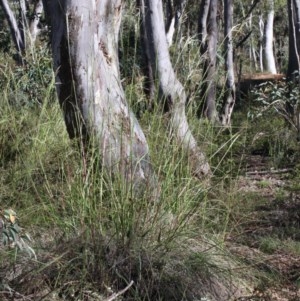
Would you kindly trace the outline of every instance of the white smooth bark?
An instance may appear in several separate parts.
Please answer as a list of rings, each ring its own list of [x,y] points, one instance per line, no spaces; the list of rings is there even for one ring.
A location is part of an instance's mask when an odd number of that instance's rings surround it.
[[[43,12],[43,2],[44,1],[40,0],[36,2],[33,13],[33,18],[31,22],[29,27],[31,43],[32,45],[34,44],[39,33],[39,30],[38,25]]]
[[[273,33],[274,13],[274,1],[272,0],[268,0],[268,10],[266,24],[265,22],[264,39],[265,44],[264,47],[264,66],[265,71],[275,74],[277,73],[275,60],[273,48]]]
[[[166,33],[167,38],[167,42],[169,47],[172,46],[174,33],[175,33],[175,16],[173,16],[170,23],[169,27]]]
[[[224,0],[224,22],[225,20],[224,29],[224,34],[225,38],[224,45],[224,49],[226,80],[226,90],[224,96],[222,111],[220,121],[223,126],[230,126],[233,109],[235,102],[235,78],[234,74],[233,51],[232,33],[233,19],[233,0]]]
[[[210,4],[210,0],[202,0],[200,4],[199,18],[198,21],[198,37],[200,42],[200,46],[201,54],[202,54],[206,51],[205,42],[206,44],[207,34],[207,21],[209,12]]]
[[[254,70],[256,73],[257,67],[257,59],[255,46],[253,37],[251,34],[250,41],[250,47],[249,52],[250,62],[251,66],[253,62],[254,65]],[[252,21],[253,15],[251,12],[249,16],[249,20],[246,24],[247,28],[251,31],[252,31]],[[252,71],[252,68],[251,69]]]
[[[2,8],[8,21],[13,40],[16,48],[20,56],[21,56],[21,54],[25,49],[25,42],[23,38],[22,34],[18,26],[18,24],[14,14],[9,5],[9,4],[7,0],[0,0],[0,5]]]
[[[262,15],[260,15],[259,18],[259,22],[260,36],[259,51],[259,55],[260,71],[262,72],[264,71],[263,58],[263,49],[264,33],[264,23]]]
[[[171,119],[170,121],[173,134],[179,142],[188,153],[192,166],[194,174],[200,178],[210,173],[210,168],[204,155],[200,150],[195,139],[190,130],[185,113],[186,94],[182,85],[177,78],[171,63],[165,31],[162,1],[160,0],[145,0],[145,24],[148,34],[148,46],[151,56],[151,61],[155,75],[157,76],[159,81],[160,91],[167,104],[171,114]]]
[[[52,46],[55,66],[59,81],[58,86],[59,99],[64,112],[66,124],[70,137],[77,137],[82,135],[92,140],[99,150],[102,160],[102,166],[113,175],[122,175],[127,183],[132,183],[138,192],[147,188],[157,192],[158,187],[151,186],[154,176],[150,163],[148,145],[143,132],[136,119],[128,106],[120,80],[118,54],[118,35],[122,12],[122,5],[121,0],[104,0],[100,1],[94,0],[74,0],[69,2],[57,0],[49,0],[46,4],[52,27]]]
[[[166,7],[165,12],[166,10],[165,16],[166,14],[166,31],[167,39],[169,47],[173,44],[174,36],[176,29],[178,34],[180,35],[181,19],[186,3],[186,0],[169,0],[165,2]]]
[[[169,47],[171,46],[173,42],[173,38],[175,31],[175,9],[174,1],[170,0],[168,0],[165,5],[166,5],[165,13],[166,17],[166,33],[168,45]]]

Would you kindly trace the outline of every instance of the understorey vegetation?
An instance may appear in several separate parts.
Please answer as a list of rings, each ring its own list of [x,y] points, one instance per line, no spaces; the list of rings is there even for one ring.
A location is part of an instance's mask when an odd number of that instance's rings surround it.
[[[123,120],[119,130],[133,134],[137,124],[142,134],[129,146],[145,136],[147,145],[142,156],[135,158],[133,152],[141,152],[138,146],[122,164],[109,157],[99,139],[101,132],[92,132],[85,121],[67,125],[64,103],[58,101],[59,90],[65,83],[58,80],[59,68],[53,71],[53,62],[46,17],[41,16],[38,39],[34,44],[28,43],[24,52],[16,51],[4,14],[0,12],[0,118],[0,300],[95,301],[128,300],[169,301],[284,300],[295,301],[300,299],[300,212],[299,77],[293,73],[293,80],[286,76],[288,65],[284,55],[276,56],[279,75],[259,71],[259,58],[254,58],[260,33],[257,19],[267,17],[273,5],[258,5],[258,1],[241,1],[234,5],[234,29],[231,38],[226,41],[222,32],[214,56],[210,57],[203,49],[209,47],[213,33],[201,41],[197,27],[188,16],[198,19],[199,5],[192,1],[163,1],[168,44],[163,45],[171,54],[166,64],[171,66],[177,91],[163,90],[163,69],[145,56],[145,44],[156,49],[155,41],[144,41],[145,23],[154,21],[146,18],[148,1],[127,2],[123,12],[116,59],[104,44],[100,46],[108,70],[114,60],[119,60],[120,74],[120,105],[129,110],[130,124]],[[228,82],[230,68],[225,68],[223,43],[230,44],[233,38],[235,56],[234,82]],[[208,24],[223,25],[222,5],[217,11],[208,13]],[[188,124],[188,142],[177,124],[179,114]],[[39,1],[26,1],[29,22]],[[284,23],[278,11],[287,4],[275,0],[277,22]],[[82,132],[70,140],[70,127],[79,125]],[[216,63],[214,73],[206,74],[210,58]],[[287,43],[277,38],[283,52],[288,53]],[[203,113],[208,107],[213,109],[212,119]],[[15,13],[19,4],[8,0]],[[213,87],[205,82],[205,78],[216,83]],[[116,131],[113,137],[116,142],[120,133]],[[197,156],[191,149],[196,144]],[[176,26],[172,36],[172,21]],[[233,5],[224,0],[224,5]]]

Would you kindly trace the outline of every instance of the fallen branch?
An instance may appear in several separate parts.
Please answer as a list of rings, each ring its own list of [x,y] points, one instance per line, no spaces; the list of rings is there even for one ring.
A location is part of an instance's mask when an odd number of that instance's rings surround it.
[[[290,172],[294,169],[292,168],[284,168],[286,169],[271,170],[255,171],[246,172],[246,176],[258,175],[275,174],[281,174]]]
[[[105,299],[103,300],[105,301],[110,301],[114,300],[119,297],[119,296],[123,294],[133,285],[134,281],[131,281],[124,289],[116,293],[114,293],[109,297]]]

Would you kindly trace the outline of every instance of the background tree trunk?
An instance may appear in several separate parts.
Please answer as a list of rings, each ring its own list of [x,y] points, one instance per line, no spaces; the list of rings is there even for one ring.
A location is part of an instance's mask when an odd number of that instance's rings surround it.
[[[147,188],[157,192],[158,188],[157,183],[153,184],[155,179],[150,162],[148,145],[142,130],[130,109],[126,101],[120,79],[118,55],[118,36],[122,10],[121,0],[84,1],[80,0],[67,1],[53,0],[47,0],[44,4],[50,17],[52,32],[52,48],[54,60],[54,66],[59,81],[57,89],[60,103],[63,109],[67,129],[71,138],[76,137],[83,137],[85,142],[91,138],[98,148],[102,159],[102,165],[113,175],[122,175],[128,183],[132,183],[138,192]]]
[[[263,72],[264,70],[263,58],[263,54],[264,34],[264,23],[262,14],[260,14],[259,19],[259,28],[260,32],[259,47],[259,58],[260,72]]]
[[[25,49],[25,43],[21,30],[19,29],[17,21],[13,12],[11,9],[7,0],[0,0],[0,4],[4,12],[7,19],[12,36],[14,43],[20,57],[21,59],[22,57],[22,53]]]
[[[235,79],[234,75],[233,52],[232,34],[233,18],[233,5],[232,0],[224,0],[224,34],[225,38],[224,45],[225,67],[226,77],[226,87],[221,115],[220,119],[223,126],[230,126],[231,116],[235,102]]]
[[[199,16],[198,23],[198,37],[200,44],[200,52],[202,56],[207,50],[206,40],[207,38],[207,22],[210,6],[210,0],[202,0],[200,4]]]
[[[300,0],[288,0],[288,5],[289,27],[289,56],[288,63],[287,78],[289,81],[293,81],[299,76],[300,64],[300,59],[299,55],[300,51]]]
[[[293,84],[297,84],[299,87],[300,79],[300,18],[300,0],[288,0],[288,5],[289,27],[289,56],[288,60],[287,81],[290,82],[290,87],[293,87]],[[290,117],[293,121],[297,129],[298,135],[298,140],[300,140],[300,111],[299,104],[287,101],[286,106],[286,110]],[[288,92],[291,93],[291,91]]]
[[[265,24],[264,33],[264,67],[265,71],[275,74],[277,73],[275,60],[273,48],[273,33],[274,13],[274,1],[272,0],[268,0],[268,4],[267,19]]]
[[[150,108],[151,106],[152,108],[155,94],[155,92],[154,71],[152,67],[150,50],[148,47],[144,47],[144,51],[142,51],[143,59],[143,73],[145,74],[146,78],[144,82],[144,91],[148,97],[150,101]],[[137,7],[139,8],[140,12],[141,21],[140,28],[141,40],[143,45],[147,45],[147,42],[149,38],[146,26],[144,23],[146,19],[145,15],[146,13],[145,4],[144,0],[137,0]]]
[[[257,69],[257,59],[255,42],[256,42],[251,33],[250,40],[249,51],[250,63],[250,67],[253,63],[254,71],[255,73]],[[252,22],[253,17],[253,13],[251,12],[249,15],[249,20],[246,24],[248,25],[246,25],[249,30],[249,32],[252,32],[253,28],[253,20]],[[253,70],[252,67],[249,69],[252,70]],[[252,3],[253,5],[253,0]]]
[[[199,113],[201,115],[214,123],[218,118],[216,107],[216,82],[215,78],[216,74],[217,41],[218,37],[217,18],[217,10],[218,0],[210,0],[206,28],[207,33],[206,40],[202,41],[206,31],[202,29],[202,32],[199,32],[201,47],[200,53],[204,56],[204,63],[202,80],[201,91],[201,100],[205,102]],[[201,8],[199,18],[201,18],[203,14]],[[203,20],[199,20],[199,24],[203,24]],[[203,0],[207,4],[207,0]]]
[[[20,31],[24,45],[25,49],[27,47],[27,43],[26,39],[27,39],[26,33],[28,28],[27,15],[27,9],[26,5],[25,0],[19,0],[19,22],[18,27]]]
[[[194,172],[199,178],[210,173],[210,168],[204,155],[200,150],[195,139],[190,130],[185,113],[186,95],[182,84],[178,81],[171,63],[166,36],[165,31],[162,2],[161,0],[145,0],[145,20],[143,23],[146,28],[147,34],[147,39],[145,47],[148,48],[149,53],[153,70],[155,70],[154,74],[158,77],[161,96],[164,100],[171,115],[170,125],[171,123],[171,129],[178,142],[187,150],[192,166]]]
[[[41,16],[43,12],[43,2],[42,0],[38,0],[35,4],[33,12],[33,17],[29,27],[31,41],[31,45],[33,45],[34,44],[39,33],[39,30],[38,25],[40,21]]]
[[[167,0],[165,3],[166,28],[166,32],[167,40],[169,47],[173,44],[174,36],[176,30],[178,36],[178,31],[180,31],[180,22],[183,12],[185,6],[187,1],[185,0]]]
[[[169,47],[171,46],[173,42],[173,38],[175,31],[175,9],[176,9],[172,0],[168,0],[167,2],[166,0],[166,7],[165,12],[166,10],[165,16],[166,14],[166,33],[168,45]]]

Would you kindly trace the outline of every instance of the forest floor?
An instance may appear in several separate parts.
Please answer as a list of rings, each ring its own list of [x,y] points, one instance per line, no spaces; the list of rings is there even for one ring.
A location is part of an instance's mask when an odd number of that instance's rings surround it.
[[[238,226],[227,238],[227,245],[231,252],[240,258],[247,264],[254,267],[257,271],[261,271],[263,275],[268,275],[259,286],[255,288],[252,294],[238,298],[239,301],[253,300],[268,301],[293,301],[300,300],[300,192],[300,186],[292,175],[293,168],[275,169],[271,169],[268,158],[260,155],[252,155],[247,158],[246,170],[245,175],[240,177],[237,185],[240,196],[241,206],[245,206],[244,210],[245,214],[235,218]]]

